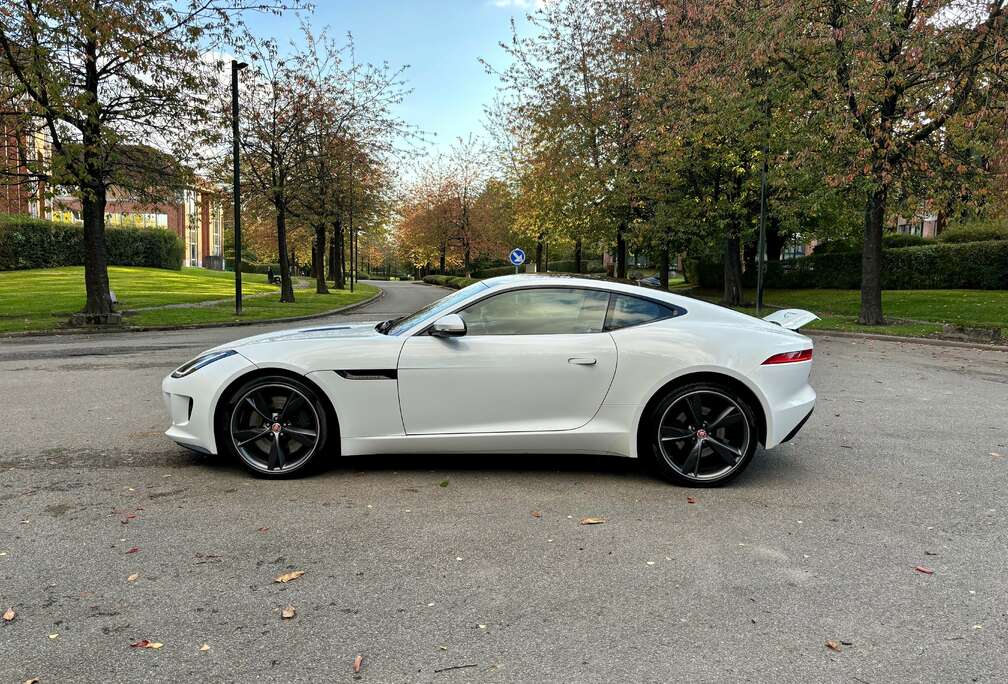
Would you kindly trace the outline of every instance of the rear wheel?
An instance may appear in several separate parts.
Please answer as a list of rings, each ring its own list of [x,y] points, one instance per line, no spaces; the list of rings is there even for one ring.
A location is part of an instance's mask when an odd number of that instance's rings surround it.
[[[743,471],[754,455],[758,439],[757,426],[752,409],[745,400],[727,387],[712,383],[696,383],[672,390],[653,410],[642,428],[642,446],[648,451],[659,474],[674,483],[687,486],[716,486],[728,482]]]
[[[327,432],[326,411],[316,392],[306,384],[287,376],[268,376],[254,379],[240,387],[231,396],[223,416],[221,433],[227,441],[227,447],[252,471],[263,476],[280,477],[303,472],[317,461],[326,444]]]

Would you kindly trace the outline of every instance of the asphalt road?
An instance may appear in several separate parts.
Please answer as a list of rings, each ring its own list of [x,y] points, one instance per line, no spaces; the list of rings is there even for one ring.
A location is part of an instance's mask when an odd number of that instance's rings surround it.
[[[818,337],[814,381],[821,399],[815,415],[796,441],[763,454],[730,487],[687,491],[650,478],[628,460],[575,457],[390,457],[342,460],[313,478],[279,482],[256,480],[232,463],[192,455],[165,440],[160,377],[202,349],[266,327],[126,335],[47,337],[0,341],[4,452],[0,459],[0,612],[13,605],[15,620],[0,623],[0,682],[277,681],[469,682],[557,681],[1002,682],[1008,678],[1008,535],[1003,524],[1008,495],[1008,353]],[[385,297],[352,318],[384,318],[416,308],[441,292],[419,284],[391,284]],[[273,578],[298,569],[306,574],[286,584]],[[605,516],[602,525],[580,526],[581,516]],[[164,644],[158,649],[129,647],[142,639]],[[290,604],[297,616],[285,621],[279,611]]]

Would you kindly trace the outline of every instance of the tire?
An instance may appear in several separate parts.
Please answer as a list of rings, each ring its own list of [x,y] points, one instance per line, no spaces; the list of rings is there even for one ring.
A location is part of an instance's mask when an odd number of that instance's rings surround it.
[[[326,408],[317,391],[306,383],[288,376],[260,376],[240,386],[228,397],[217,422],[218,452],[232,454],[251,472],[261,477],[278,478],[304,474],[312,470],[323,459],[328,435],[328,416]]]
[[[693,487],[711,487],[723,485],[736,477],[748,466],[756,450],[758,439],[758,427],[752,407],[731,388],[717,383],[698,382],[673,389],[659,402],[642,423],[639,436],[640,452],[650,460],[653,470],[660,476],[677,485]]]

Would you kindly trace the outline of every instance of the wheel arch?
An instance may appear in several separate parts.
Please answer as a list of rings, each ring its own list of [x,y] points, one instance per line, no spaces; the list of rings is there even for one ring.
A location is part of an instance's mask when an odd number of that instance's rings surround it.
[[[219,395],[216,404],[213,408],[211,425],[213,444],[217,445],[217,452],[221,452],[217,439],[219,435],[218,427],[222,424],[222,411],[228,398],[242,385],[256,378],[274,376],[287,377],[298,381],[306,385],[316,392],[324,407],[327,421],[331,424],[332,433],[329,444],[339,445],[340,434],[338,417],[331,399],[325,391],[314,381],[304,374],[285,368],[259,366],[251,368],[246,372],[232,379]]]
[[[632,455],[636,457],[640,456],[640,431],[642,423],[646,420],[652,409],[671,391],[679,387],[699,382],[711,382],[724,385],[735,391],[751,406],[756,419],[759,444],[765,444],[768,432],[768,413],[765,401],[755,389],[738,377],[721,371],[707,370],[700,370],[685,373],[670,379],[653,391],[637,416],[631,441]]]

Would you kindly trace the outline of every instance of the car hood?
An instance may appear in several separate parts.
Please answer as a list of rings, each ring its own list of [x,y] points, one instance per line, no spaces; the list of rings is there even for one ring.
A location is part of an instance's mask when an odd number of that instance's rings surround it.
[[[228,349],[240,350],[249,346],[269,343],[350,338],[385,337],[374,328],[380,321],[371,321],[358,323],[326,325],[271,332],[239,339],[216,347],[207,351],[214,351]]]

